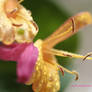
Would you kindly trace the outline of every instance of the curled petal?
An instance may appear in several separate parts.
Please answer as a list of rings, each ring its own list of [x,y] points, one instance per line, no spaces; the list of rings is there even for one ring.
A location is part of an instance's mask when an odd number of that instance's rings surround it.
[[[13,44],[8,46],[2,45],[0,45],[0,58],[1,60],[10,61],[16,61],[24,50],[28,45],[27,43],[19,44],[15,43]]]
[[[24,83],[28,81],[32,74],[34,70],[34,66],[35,67],[38,55],[38,49],[37,48],[32,45],[34,44],[30,44],[27,48],[25,48],[24,52],[23,52],[18,60],[17,68],[18,82]]]
[[[30,43],[26,43],[20,44],[15,43],[11,45],[6,46],[8,45],[0,45],[0,58],[1,60],[10,61],[16,61],[17,63],[17,71],[18,81],[24,83],[29,80],[29,79],[32,74],[37,60],[38,54],[38,50],[33,44],[33,43],[28,44]]]

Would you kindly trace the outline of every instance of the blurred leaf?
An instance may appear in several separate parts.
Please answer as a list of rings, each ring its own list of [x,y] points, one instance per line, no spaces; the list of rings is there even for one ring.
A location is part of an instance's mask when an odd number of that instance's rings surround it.
[[[50,2],[50,0],[25,0],[23,3],[24,6],[32,11],[32,15],[34,19],[37,23],[39,27],[39,32],[35,39],[36,40],[40,38],[43,39],[47,37],[61,25],[70,15],[70,14],[65,11],[63,6],[61,10],[57,7],[57,6]],[[16,83],[16,63],[12,62],[0,62],[0,92],[32,92],[31,86],[28,86],[21,84]],[[78,38],[77,40],[77,35],[74,36],[57,45],[56,48],[61,49],[67,50],[73,52],[76,50],[77,46]],[[66,73],[64,78],[61,75],[61,88],[60,92],[61,92],[62,89],[62,92],[63,92],[66,87],[68,84],[71,78],[71,76]],[[69,59],[65,59],[65,58],[58,57],[59,63],[68,68],[70,68],[73,66],[70,67],[70,65],[72,65],[72,62],[69,61]]]

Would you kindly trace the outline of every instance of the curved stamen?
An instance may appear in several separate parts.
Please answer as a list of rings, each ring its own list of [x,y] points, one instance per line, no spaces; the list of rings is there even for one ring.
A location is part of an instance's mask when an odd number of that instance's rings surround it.
[[[68,73],[76,76],[75,80],[78,80],[79,79],[79,75],[78,72],[74,71],[71,71],[67,69],[60,65],[58,65],[60,70],[61,68],[62,70],[67,72]]]
[[[17,24],[13,23],[12,25],[17,27],[21,27],[23,25],[21,24]]]
[[[87,59],[88,57],[92,55],[92,52],[88,53],[83,59],[83,61]]]

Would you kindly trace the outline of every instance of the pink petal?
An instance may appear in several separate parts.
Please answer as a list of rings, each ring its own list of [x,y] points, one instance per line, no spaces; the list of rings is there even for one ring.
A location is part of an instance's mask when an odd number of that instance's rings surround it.
[[[36,63],[38,55],[38,49],[36,47],[35,48],[33,44],[31,44],[25,48],[24,52],[23,52],[18,60],[17,68],[18,82],[24,83],[28,81],[32,74],[34,70]]]
[[[33,43],[28,44],[28,43],[19,44],[15,43],[9,46],[1,45],[0,46],[0,58],[1,60],[10,61],[17,61],[17,71],[18,81],[22,83],[26,83],[24,82],[28,81],[32,74],[34,70],[35,65],[37,60],[38,54],[38,50],[33,44]]]
[[[10,45],[11,46],[0,45],[0,58],[1,60],[10,61],[16,61],[18,58],[28,45],[27,43],[19,44],[15,44],[17,43]]]

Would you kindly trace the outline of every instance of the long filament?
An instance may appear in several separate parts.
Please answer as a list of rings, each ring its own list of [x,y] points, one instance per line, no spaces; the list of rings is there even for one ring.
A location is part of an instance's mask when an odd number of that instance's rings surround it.
[[[43,52],[48,53],[54,55],[65,57],[76,58],[80,58],[84,59],[85,57],[85,56],[77,54],[71,53],[66,51],[53,49],[44,49]],[[86,59],[91,60],[92,60],[92,57],[86,57]]]

